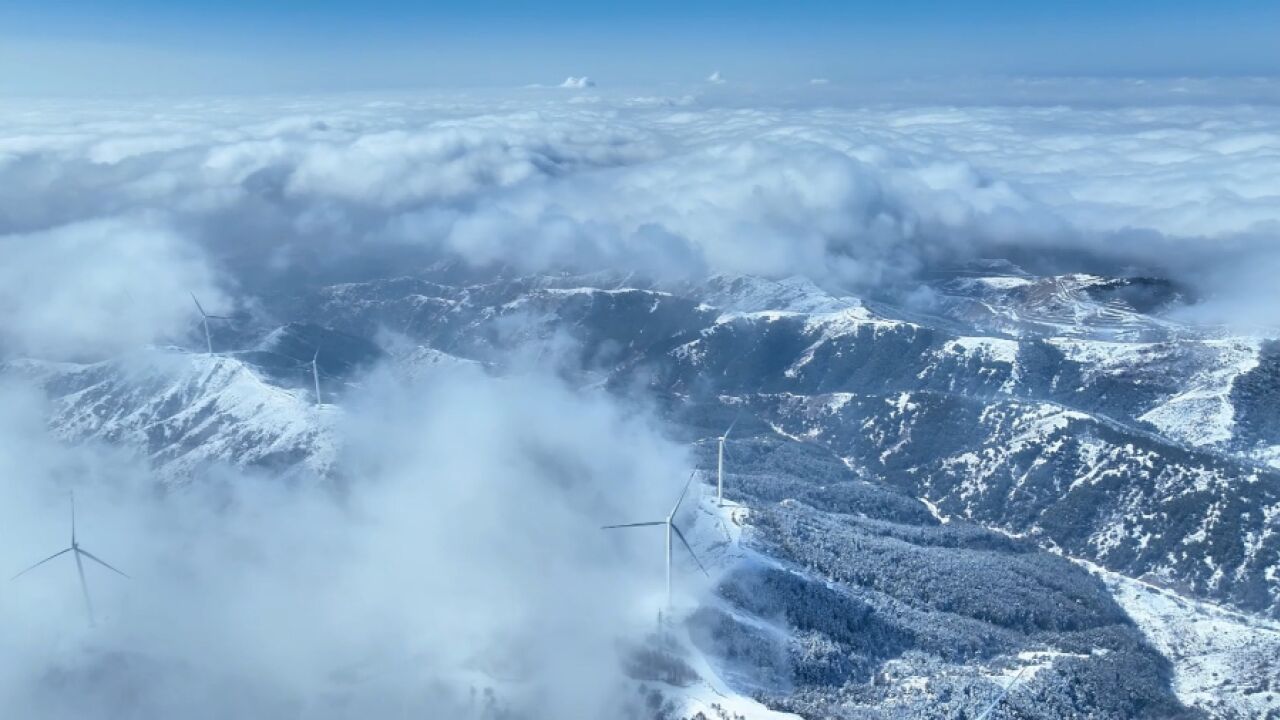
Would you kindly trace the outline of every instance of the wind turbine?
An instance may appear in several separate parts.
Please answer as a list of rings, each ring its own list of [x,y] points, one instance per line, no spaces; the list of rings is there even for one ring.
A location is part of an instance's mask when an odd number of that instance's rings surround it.
[[[11,578],[11,582],[34,569],[68,552],[73,552],[90,624],[95,625],[93,608],[83,568],[81,555],[128,579],[126,574],[102,560],[80,546],[76,537],[74,494],[71,492],[71,542],[70,546],[29,567]]]
[[[202,319],[203,327],[206,338],[208,354],[213,355],[209,319],[224,320],[231,320],[232,318],[224,316],[212,315],[206,312],[194,294],[189,292],[193,301],[201,315]]]
[[[698,470],[696,468],[690,475],[677,501],[664,520],[605,526],[601,529],[615,529],[654,526],[666,526],[665,541],[667,607],[672,605],[672,539],[673,533],[679,539],[704,575],[710,577],[684,536],[674,521],[675,516]]]
[[[717,478],[717,506],[723,506],[723,479],[724,451],[725,443],[730,433],[741,415],[740,411],[723,434],[718,439]]]

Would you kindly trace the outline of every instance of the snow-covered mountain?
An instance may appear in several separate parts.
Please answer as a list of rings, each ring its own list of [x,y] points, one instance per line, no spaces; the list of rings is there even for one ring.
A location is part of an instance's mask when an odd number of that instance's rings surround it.
[[[731,443],[728,494],[737,510],[698,505],[699,547],[719,562],[720,582],[702,606],[687,609],[679,631],[646,650],[689,670],[645,679],[674,717],[773,711],[817,717],[966,717],[1014,679],[1022,689],[1005,700],[1001,717],[1240,717],[1274,710],[1280,679],[1263,671],[1236,685],[1204,678],[1205,656],[1225,668],[1259,664],[1246,643],[1192,652],[1169,638],[1202,620],[1168,606],[1191,602],[1246,624],[1280,618],[1280,365],[1280,346],[1269,338],[1194,327],[1176,320],[1186,294],[1162,280],[1075,275],[1038,277],[1001,262],[935,276],[908,303],[848,296],[797,278],[714,277],[703,282],[661,285],[617,277],[542,276],[460,281],[448,272],[310,288],[262,299],[262,317],[225,337],[237,351],[211,355],[164,347],[89,365],[14,360],[3,371],[35,379],[52,399],[51,424],[63,438],[100,440],[135,449],[174,483],[216,463],[317,479],[340,473],[335,425],[366,368],[383,364],[414,375],[442,363],[468,363],[497,374],[551,347],[563,375],[586,388],[649,393],[665,410],[672,434],[697,443],[709,462],[713,439],[742,411],[744,420]],[[317,405],[310,366],[315,349],[324,403]],[[1158,593],[1161,603],[1143,603],[1143,592]]]
[[[316,406],[307,392],[272,385],[261,371],[235,356],[195,354],[177,349],[157,349],[110,361],[85,365],[55,364],[30,361],[9,364],[4,371],[21,373],[37,379],[52,401],[51,425],[61,437],[71,440],[98,440],[122,445],[142,453],[163,476],[180,483],[202,468],[223,463],[242,468],[256,468],[290,476],[325,474],[332,466],[335,449],[328,408]]]

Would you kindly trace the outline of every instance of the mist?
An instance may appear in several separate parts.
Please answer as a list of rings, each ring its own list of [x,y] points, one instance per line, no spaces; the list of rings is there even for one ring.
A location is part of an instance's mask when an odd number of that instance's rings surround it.
[[[70,557],[57,558],[6,587],[0,605],[6,617],[0,666],[0,710],[7,716],[39,719],[96,716],[147,718],[489,716],[498,711],[529,718],[600,717],[622,712],[634,693],[620,669],[620,652],[652,630],[661,586],[660,537],[607,543],[599,525],[663,512],[689,472],[684,449],[662,438],[648,412],[570,389],[550,374],[535,370],[500,379],[466,367],[441,371],[408,384],[385,371],[374,372],[362,397],[341,412],[341,481],[284,484],[269,476],[213,467],[182,486],[160,486],[143,462],[123,450],[62,443],[45,429],[43,399],[31,389],[7,384],[0,397],[0,528],[0,565],[15,572],[68,544],[68,491],[76,491],[79,540],[86,549],[132,576],[127,580],[85,561],[99,624],[89,628]]]
[[[166,338],[179,336],[189,328],[191,310],[178,302],[186,292],[201,295],[209,312],[223,311],[228,303],[216,283],[215,273],[202,249],[159,223],[143,218],[111,218],[60,225],[48,230],[0,236],[0,251],[7,260],[0,265],[0,307],[7,317],[0,325],[0,348],[10,355],[77,359],[106,357]]]

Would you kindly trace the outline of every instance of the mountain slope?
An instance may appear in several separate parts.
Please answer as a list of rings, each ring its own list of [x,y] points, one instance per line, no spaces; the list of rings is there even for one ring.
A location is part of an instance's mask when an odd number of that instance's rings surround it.
[[[932,302],[909,307],[830,293],[805,280],[720,277],[691,285],[626,287],[617,278],[553,276],[456,283],[435,275],[313,288],[263,301],[266,314],[289,322],[245,331],[242,352],[214,356],[164,349],[83,366],[18,360],[3,369],[36,380],[52,399],[51,425],[66,439],[106,441],[133,448],[174,483],[221,462],[294,478],[332,478],[340,451],[334,429],[346,395],[359,392],[363,371],[381,364],[411,376],[445,363],[475,363],[496,374],[517,362],[547,362],[586,392],[642,392],[663,405],[672,433],[696,442],[705,464],[715,436],[744,412],[728,448],[738,535],[706,545],[709,556],[741,548],[723,563],[713,596],[683,617],[684,650],[712,690],[756,697],[772,708],[817,717],[960,717],[989,699],[1020,670],[1031,676],[1005,707],[1007,717],[1195,717],[1169,691],[1177,676],[1126,615],[1127,590],[1101,582],[1054,552],[1095,562],[1111,572],[1280,618],[1280,472],[1272,467],[1280,429],[1269,410],[1280,391],[1280,353],[1271,341],[1186,328],[1160,314],[1179,294],[1158,282],[1078,276],[1045,279],[1003,268],[937,279]],[[1183,697],[1221,718],[1240,707],[1239,689],[1202,683]],[[308,364],[317,348],[325,403],[318,407]],[[1157,637],[1157,646],[1176,660],[1186,655]],[[700,520],[728,527],[718,509]]]

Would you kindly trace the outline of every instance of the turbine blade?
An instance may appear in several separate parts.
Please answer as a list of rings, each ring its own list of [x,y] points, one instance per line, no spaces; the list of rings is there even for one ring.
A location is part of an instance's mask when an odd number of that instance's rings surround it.
[[[80,582],[85,602],[90,624],[92,626],[96,624],[94,617],[93,609],[85,576],[83,569],[83,565],[78,552],[74,554]]]
[[[202,306],[199,302],[194,293],[189,291],[189,293],[198,310],[203,317],[209,317]]]
[[[602,529],[612,529],[636,527],[655,526],[667,524],[664,521],[655,521],[651,522],[645,522],[625,524],[615,525],[610,525],[602,526]]]
[[[76,548],[77,552],[84,555],[90,559],[126,578],[131,577],[97,557],[82,548]]]
[[[671,528],[683,544],[703,574],[710,578],[709,574],[696,555],[681,531],[675,524],[671,524]]]
[[[71,551],[73,548],[69,547],[44,559],[13,576],[10,580],[15,580],[23,575],[40,566],[61,555]]]
[[[1023,666],[1010,682],[1001,692],[976,718],[976,720],[985,720],[994,709],[1004,698],[1014,686],[1029,666]]]
[[[204,316],[209,319],[228,320],[232,320],[233,318],[229,316],[209,315]]]
[[[76,545],[76,527],[75,514],[74,491],[69,491],[71,518],[71,545],[74,549]]]
[[[668,519],[669,520],[674,517],[687,493],[688,490],[698,470],[699,469],[695,467],[691,473],[676,503],[673,507]]]
[[[742,414],[742,410],[740,409],[734,418],[730,425],[722,436],[722,439],[727,439],[729,435],[733,429],[736,425]]]

